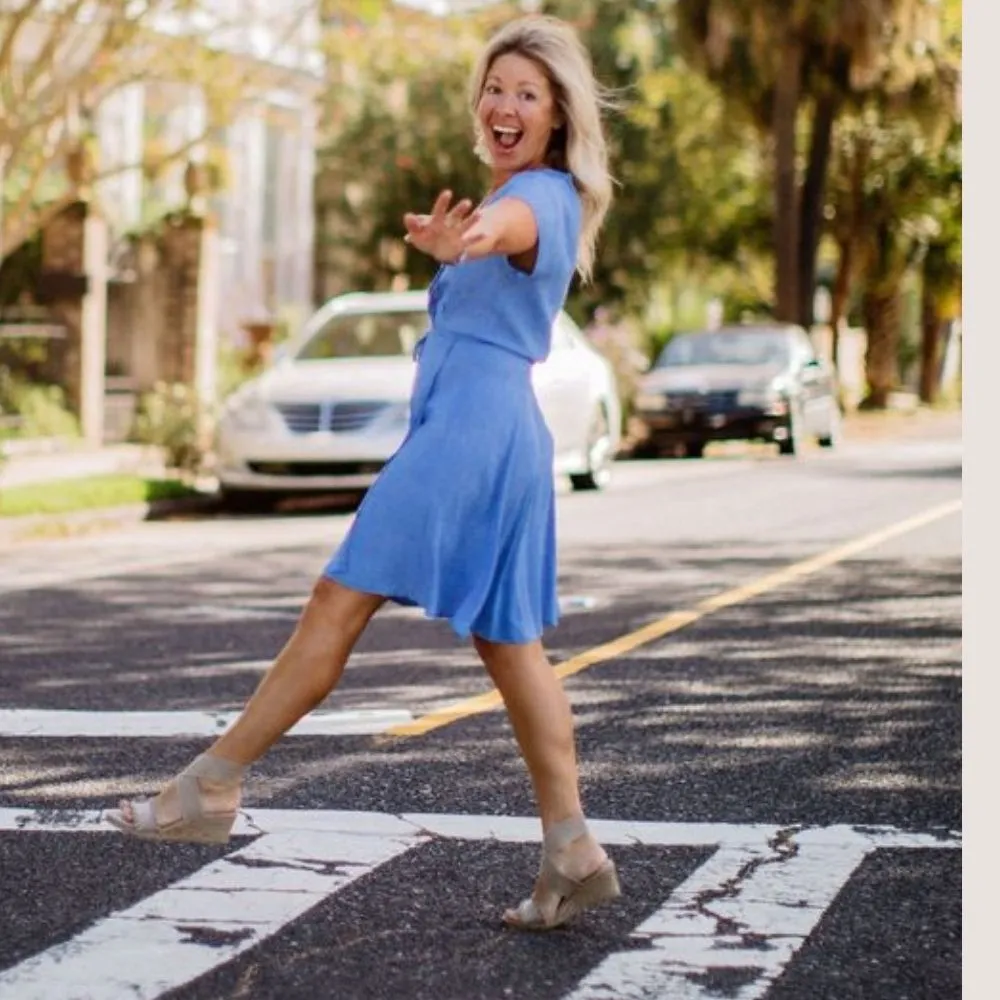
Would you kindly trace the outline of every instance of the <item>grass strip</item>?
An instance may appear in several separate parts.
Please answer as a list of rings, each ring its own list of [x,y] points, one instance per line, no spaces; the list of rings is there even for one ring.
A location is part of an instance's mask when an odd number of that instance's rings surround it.
[[[178,480],[149,478],[131,475],[102,475],[97,476],[59,480],[0,489],[0,517],[57,514],[173,499],[197,495],[197,491]]]

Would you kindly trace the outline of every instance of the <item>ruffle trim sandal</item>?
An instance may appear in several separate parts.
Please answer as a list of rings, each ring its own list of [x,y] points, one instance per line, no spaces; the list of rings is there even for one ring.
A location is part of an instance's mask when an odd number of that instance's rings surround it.
[[[508,926],[527,931],[545,931],[559,927],[583,911],[616,898],[622,894],[615,864],[609,857],[592,873],[581,880],[574,880],[562,873],[555,864],[553,857],[560,849],[588,832],[584,819],[569,819],[553,825],[544,837],[542,861],[536,888],[546,895],[554,894],[559,897],[557,904],[548,916],[531,896],[524,900],[514,909],[505,911],[503,919]]]
[[[160,795],[175,795],[180,807],[181,816],[165,822],[158,820],[155,805],[157,797],[121,801],[119,809],[108,810],[104,814],[109,823],[125,834],[148,840],[205,843],[227,843],[239,809],[213,810],[206,808],[206,798],[211,798],[211,791],[205,796],[200,781],[231,789],[239,786],[246,770],[243,766],[205,752],[184,769]],[[131,819],[125,810],[126,804],[131,812]]]

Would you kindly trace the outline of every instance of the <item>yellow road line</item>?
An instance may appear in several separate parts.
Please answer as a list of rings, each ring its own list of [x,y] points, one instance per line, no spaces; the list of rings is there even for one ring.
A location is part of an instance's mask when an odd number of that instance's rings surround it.
[[[555,666],[557,676],[564,678],[627,653],[676,631],[712,613],[750,599],[806,577],[869,549],[959,511],[963,505],[960,499],[937,506],[917,515],[766,575],[748,584],[725,591],[702,601],[689,610],[674,611],[637,630],[585,651]],[[495,689],[441,708],[414,720],[391,728],[383,734],[383,738],[419,736],[459,720],[499,708],[504,703]]]

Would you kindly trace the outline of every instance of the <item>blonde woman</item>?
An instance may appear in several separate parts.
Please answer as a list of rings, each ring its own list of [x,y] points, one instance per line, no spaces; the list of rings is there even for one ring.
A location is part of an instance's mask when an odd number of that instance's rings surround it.
[[[236,818],[244,770],[337,686],[351,650],[374,613],[387,600],[422,607],[429,616],[447,619],[458,636],[470,638],[502,697],[532,780],[543,831],[542,865],[531,896],[503,916],[514,927],[538,931],[559,926],[582,910],[620,894],[615,866],[587,829],[580,798],[571,709],[540,641],[544,629],[557,621],[552,440],[532,391],[531,366],[549,354],[552,324],[565,299],[574,271],[589,278],[597,235],[612,198],[601,119],[602,98],[587,53],[570,27],[556,19],[532,15],[507,24],[489,41],[473,75],[471,94],[478,153],[491,169],[491,186],[478,207],[442,192],[429,213],[405,215],[406,242],[442,264],[430,290],[431,328],[417,347],[418,368],[407,438],[369,491],[347,536],[314,587],[295,630],[233,726],[152,799],[124,801],[106,817],[128,835],[162,840],[225,841]]]

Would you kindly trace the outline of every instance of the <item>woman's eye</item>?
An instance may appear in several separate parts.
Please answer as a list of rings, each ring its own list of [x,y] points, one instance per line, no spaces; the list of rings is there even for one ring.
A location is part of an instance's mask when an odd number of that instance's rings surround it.
[[[524,99],[528,101],[533,101],[537,100],[537,95],[532,92],[523,92],[521,96]]]

